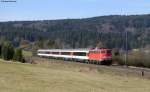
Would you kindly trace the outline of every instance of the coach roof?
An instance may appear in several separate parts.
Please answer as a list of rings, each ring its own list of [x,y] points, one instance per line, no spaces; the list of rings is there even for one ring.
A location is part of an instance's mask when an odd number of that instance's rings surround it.
[[[89,49],[41,49],[37,51],[41,52],[39,51],[44,52],[46,51],[51,52],[86,52],[87,53],[91,50]]]

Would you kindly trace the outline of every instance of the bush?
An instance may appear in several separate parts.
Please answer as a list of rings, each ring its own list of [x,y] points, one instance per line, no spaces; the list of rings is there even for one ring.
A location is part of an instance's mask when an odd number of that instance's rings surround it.
[[[1,55],[4,60],[11,60],[13,57],[14,53],[14,49],[11,43],[9,42],[4,42],[3,46],[2,44]]]
[[[2,46],[0,43],[0,57],[1,59],[1,54]]]
[[[17,61],[24,62],[22,53],[22,49],[21,48],[17,48],[15,51],[13,58],[13,60]]]
[[[150,54],[149,54],[142,52],[138,51],[136,52],[132,51],[128,53],[128,56],[126,64],[129,66],[144,67],[149,67],[150,69]],[[125,58],[124,54],[121,54],[123,55],[113,56],[113,60],[117,61],[120,65],[125,65]]]
[[[113,57],[112,58],[114,62],[118,64],[123,65],[125,64],[123,57],[120,50],[118,48],[114,48],[112,51],[112,55]]]

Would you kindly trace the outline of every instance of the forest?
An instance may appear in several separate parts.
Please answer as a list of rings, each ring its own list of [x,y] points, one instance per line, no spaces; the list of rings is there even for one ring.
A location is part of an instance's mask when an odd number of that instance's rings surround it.
[[[150,32],[150,15],[131,15],[127,16],[119,15],[112,15],[110,16],[103,16],[90,18],[76,19],[72,19],[52,20],[48,20],[28,21],[16,21],[0,22],[0,39],[6,39],[12,42],[15,47],[18,47],[22,41],[27,41],[30,43],[35,44],[40,41],[49,42],[51,45],[54,44],[50,47],[57,48],[92,48],[98,46],[96,45],[101,45],[100,47],[114,48],[118,48],[125,49],[125,41],[126,31],[128,35],[128,49],[133,49],[145,47],[149,46],[150,42],[150,36],[149,38]],[[46,46],[41,46],[41,48],[49,48]]]

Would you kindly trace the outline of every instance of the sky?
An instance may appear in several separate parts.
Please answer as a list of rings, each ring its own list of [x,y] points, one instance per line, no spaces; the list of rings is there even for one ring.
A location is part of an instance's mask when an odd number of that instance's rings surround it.
[[[150,0],[16,0],[16,2],[2,2],[2,0],[0,0],[0,21],[12,21],[31,20],[45,20],[64,19],[68,19],[85,18],[98,16],[111,15],[129,15],[150,14]],[[12,0],[8,0],[10,1]]]

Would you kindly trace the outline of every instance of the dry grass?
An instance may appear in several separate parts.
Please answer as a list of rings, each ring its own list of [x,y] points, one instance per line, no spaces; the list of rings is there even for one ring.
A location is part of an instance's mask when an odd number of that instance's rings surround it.
[[[72,63],[56,63],[38,64],[34,65],[28,64],[15,63],[7,62],[0,60],[0,92],[150,92],[150,80],[137,77],[116,75],[106,70],[97,70],[99,69],[92,68],[92,66],[80,64]]]

